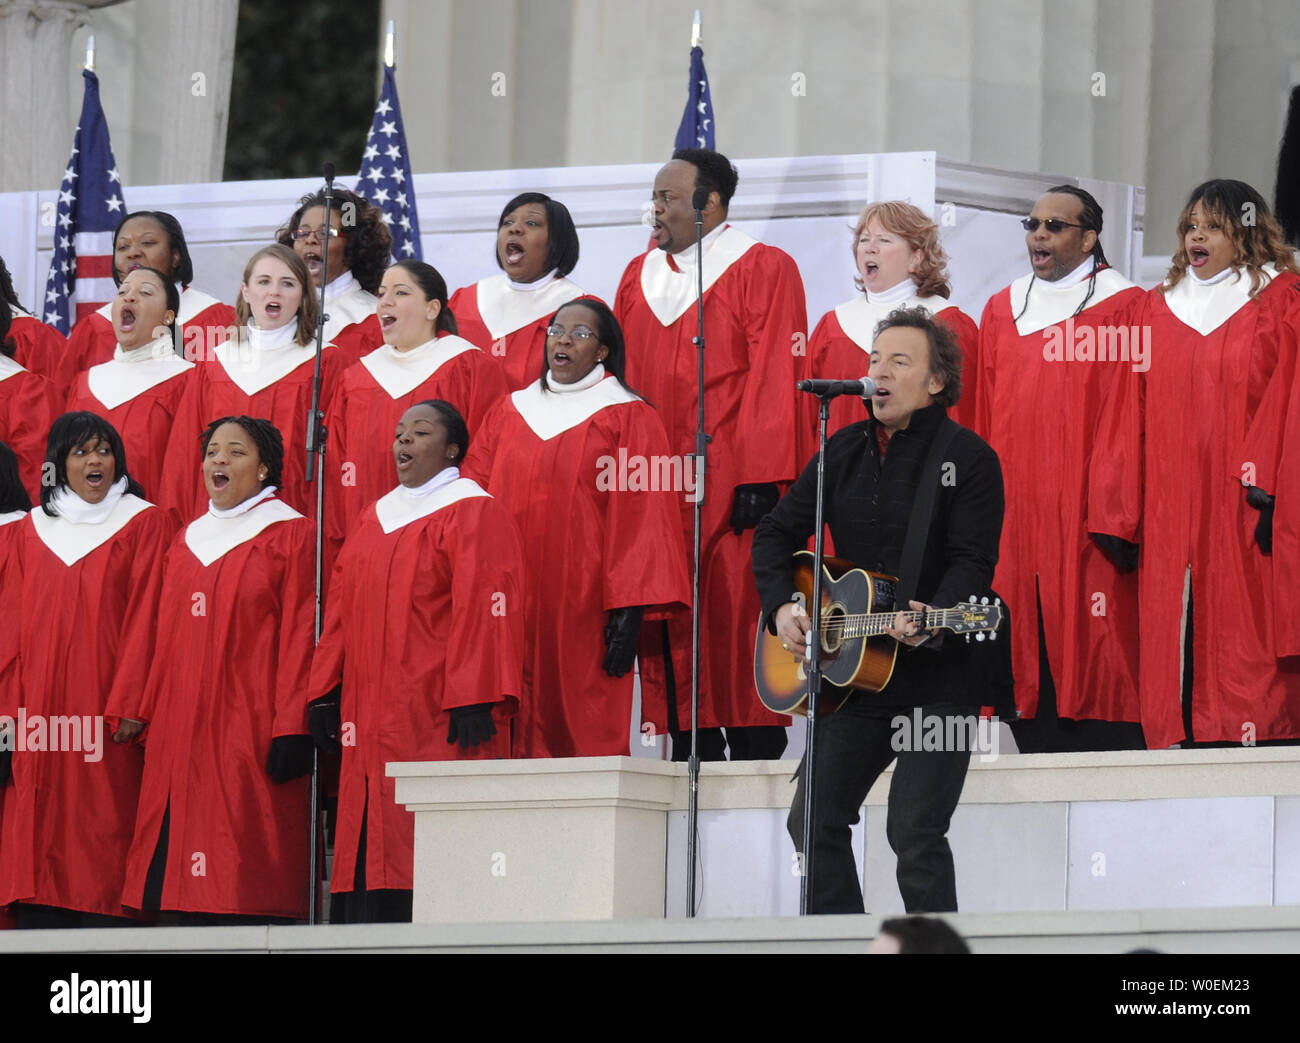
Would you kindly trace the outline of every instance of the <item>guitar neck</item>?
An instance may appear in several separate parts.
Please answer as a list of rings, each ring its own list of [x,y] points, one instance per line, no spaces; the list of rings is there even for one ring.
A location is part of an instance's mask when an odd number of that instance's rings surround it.
[[[892,627],[899,612],[879,612],[860,614],[850,614],[823,621],[822,630],[835,629],[845,638],[885,636],[887,627]],[[962,608],[948,609],[930,609],[922,611],[907,611],[902,613],[906,621],[914,623],[922,630],[953,629],[962,619]]]

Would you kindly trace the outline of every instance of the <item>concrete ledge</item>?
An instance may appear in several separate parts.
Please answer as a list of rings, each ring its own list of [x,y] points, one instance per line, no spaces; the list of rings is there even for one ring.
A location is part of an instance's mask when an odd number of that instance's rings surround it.
[[[159,954],[178,953],[394,953],[579,952],[634,953],[657,952],[725,953],[864,952],[878,930],[881,916],[833,916],[802,918],[699,919],[479,924],[432,924],[293,927],[133,928],[108,930],[0,932],[0,953]],[[1293,953],[1300,948],[1300,906],[1262,908],[1151,910],[984,915],[959,913],[944,918],[964,935],[975,953],[1121,953],[1136,947],[1154,947],[1170,953]]]

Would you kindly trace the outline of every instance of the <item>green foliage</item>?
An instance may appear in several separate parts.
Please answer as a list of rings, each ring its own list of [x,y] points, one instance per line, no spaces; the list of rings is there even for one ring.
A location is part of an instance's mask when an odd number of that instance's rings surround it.
[[[334,161],[340,174],[353,172],[359,163],[378,94],[380,0],[320,0],[311,4],[283,4],[254,0],[240,1],[224,173],[224,180],[240,180],[319,176],[323,162]]]

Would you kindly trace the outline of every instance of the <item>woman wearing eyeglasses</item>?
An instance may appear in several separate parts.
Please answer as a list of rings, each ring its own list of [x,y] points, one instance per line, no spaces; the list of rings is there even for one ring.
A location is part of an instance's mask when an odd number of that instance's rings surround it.
[[[324,343],[334,343],[351,363],[382,345],[382,337],[375,314],[377,288],[390,259],[391,236],[383,221],[381,211],[359,195],[343,189],[334,189],[329,231],[324,228],[325,194],[323,189],[303,196],[288,223],[275,234],[278,242],[291,248],[306,264],[312,280],[312,290],[319,304],[321,270],[327,268]]]
[[[449,302],[463,336],[502,362],[510,391],[530,386],[544,361],[545,330],[551,316],[560,305],[583,295],[583,290],[567,278],[579,259],[579,238],[567,207],[540,192],[525,192],[508,201],[499,219],[495,258],[502,273],[456,291]]]
[[[1211,180],[1193,190],[1178,222],[1178,247],[1163,285],[1149,292],[1133,330],[1149,336],[1149,353],[1140,383],[1109,399],[1098,430],[1105,452],[1094,451],[1089,527],[1142,545],[1138,559],[1141,723],[1149,747],[1161,749],[1180,742],[1243,744],[1300,738],[1300,676],[1291,657],[1300,654],[1300,618],[1293,595],[1300,584],[1300,548],[1297,544],[1300,468],[1296,462],[1300,416],[1294,373],[1300,318],[1300,276],[1284,234],[1257,190],[1238,180]]]
[[[856,274],[853,282],[863,292],[823,315],[809,342],[806,376],[828,379],[855,379],[867,372],[875,326],[896,308],[920,306],[950,327],[957,336],[964,355],[961,401],[949,411],[953,419],[968,427],[974,427],[977,326],[972,319],[948,301],[951,289],[946,269],[947,259],[940,243],[938,226],[914,205],[899,201],[869,203],[862,211],[853,234]],[[827,435],[866,417],[865,404],[849,395],[832,400]],[[801,462],[810,459],[818,449],[817,400],[808,396],[799,450]]]
[[[524,539],[526,582],[524,691],[512,747],[513,757],[628,755],[633,695],[633,669],[641,621],[686,608],[691,600],[679,510],[697,490],[691,460],[670,457],[666,433],[657,412],[623,384],[626,351],[620,327],[607,305],[593,298],[580,298],[561,307],[548,321],[541,379],[497,402],[477,434],[464,467],[510,510]],[[661,734],[666,728],[666,707],[642,708],[642,719]]]
[[[492,403],[507,392],[502,368],[483,351],[457,335],[457,324],[448,303],[445,281],[438,271],[426,263],[407,259],[389,267],[379,287],[377,318],[385,342],[345,373],[326,420],[330,440],[328,473],[333,477],[326,490],[331,539],[340,543],[364,507],[391,489],[395,478],[391,434],[400,418],[414,403],[437,398],[451,403],[464,416],[471,432],[476,431]]]

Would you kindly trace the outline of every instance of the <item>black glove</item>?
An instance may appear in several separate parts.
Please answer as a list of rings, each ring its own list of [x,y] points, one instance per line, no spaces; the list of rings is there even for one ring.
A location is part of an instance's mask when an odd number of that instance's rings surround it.
[[[299,778],[311,772],[313,763],[314,745],[312,735],[281,735],[272,740],[265,769],[273,782],[280,784]]]
[[[604,640],[607,651],[604,659],[603,668],[608,675],[620,678],[632,670],[636,655],[640,627],[644,609],[639,606],[612,610],[609,614],[609,620],[604,629]]]
[[[1275,498],[1258,487],[1251,486],[1247,490],[1247,504],[1261,513],[1255,529],[1255,539],[1263,555],[1271,555],[1272,547]]]
[[[1139,546],[1135,543],[1109,534],[1089,533],[1090,537],[1119,573],[1127,573],[1133,571],[1138,565]]]
[[[322,752],[334,754],[341,752],[339,737],[341,727],[340,706],[341,686],[337,686],[324,696],[308,704],[308,725],[310,733],[316,745]]]
[[[446,743],[452,744],[458,741],[461,749],[465,750],[476,747],[490,739],[497,734],[497,729],[492,717],[492,703],[474,704],[449,709],[449,728]]]
[[[735,488],[730,525],[736,535],[747,529],[755,528],[760,520],[775,507],[781,497],[775,483],[741,484]]]
[[[12,750],[7,749],[5,750],[0,750],[0,787],[3,787],[11,779],[12,770],[11,766],[12,762]]]

